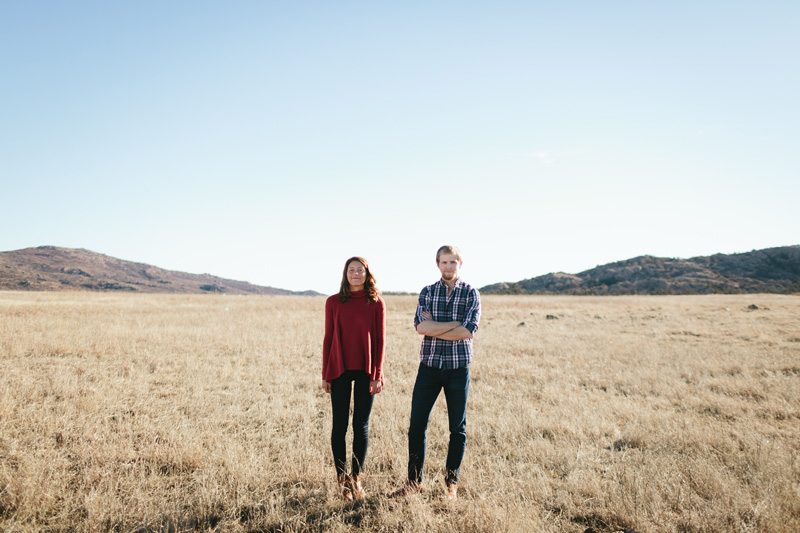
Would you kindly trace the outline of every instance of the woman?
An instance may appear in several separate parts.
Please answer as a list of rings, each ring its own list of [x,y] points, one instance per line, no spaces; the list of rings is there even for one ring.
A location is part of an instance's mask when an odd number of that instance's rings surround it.
[[[331,443],[338,482],[343,497],[348,500],[365,497],[361,478],[368,442],[368,423],[375,393],[380,393],[384,383],[382,367],[384,359],[385,333],[385,304],[378,291],[375,279],[366,260],[360,257],[351,257],[345,264],[339,293],[328,298],[326,304],[325,336],[323,345],[322,386],[326,393],[331,394],[332,414]],[[351,476],[346,474],[346,439],[350,406],[351,386],[353,394],[353,436]]]

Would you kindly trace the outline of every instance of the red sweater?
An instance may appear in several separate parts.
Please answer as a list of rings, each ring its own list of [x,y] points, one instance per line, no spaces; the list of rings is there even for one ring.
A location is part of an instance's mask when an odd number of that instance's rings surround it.
[[[331,296],[327,299],[325,309],[326,313],[322,371],[323,380],[330,381],[338,377],[346,370],[362,370],[369,374],[372,381],[379,381],[383,384],[383,374],[382,370],[385,352],[385,303],[379,296],[377,302],[369,302],[366,296],[366,290],[352,292],[347,302],[341,303],[338,294]]]

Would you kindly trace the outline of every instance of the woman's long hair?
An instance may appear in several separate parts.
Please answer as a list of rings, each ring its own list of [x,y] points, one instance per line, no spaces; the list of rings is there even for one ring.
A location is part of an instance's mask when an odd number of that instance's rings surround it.
[[[368,262],[362,257],[355,256],[348,259],[345,264],[339,293],[339,299],[342,303],[347,302],[351,295],[350,285],[347,279],[347,270],[351,262],[358,261],[364,265],[366,271],[365,290],[369,302],[377,302],[380,293],[376,285],[376,280],[370,270]]]

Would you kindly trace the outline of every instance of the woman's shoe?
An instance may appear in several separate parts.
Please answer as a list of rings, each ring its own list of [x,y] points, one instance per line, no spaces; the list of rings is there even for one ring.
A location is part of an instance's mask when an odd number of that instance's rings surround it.
[[[446,482],[447,492],[447,496],[446,496],[448,501],[453,501],[457,499],[457,484],[455,483],[448,482],[447,484]]]
[[[366,494],[363,488],[361,480],[361,476],[360,474],[350,478],[350,486],[352,490],[353,495],[358,498],[365,498]]]
[[[350,478],[348,475],[338,475],[337,478],[337,482],[339,486],[343,499],[349,501],[353,501],[353,492],[351,487]]]

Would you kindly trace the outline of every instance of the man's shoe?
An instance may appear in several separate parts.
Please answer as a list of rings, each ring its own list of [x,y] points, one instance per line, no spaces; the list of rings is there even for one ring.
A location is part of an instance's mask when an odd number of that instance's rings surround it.
[[[337,477],[337,482],[343,499],[349,501],[353,501],[353,492],[351,487],[350,478],[348,475],[341,475]]]
[[[446,483],[447,489],[447,500],[449,501],[453,501],[457,499],[457,484],[455,483],[448,483],[450,482]]]
[[[354,496],[361,499],[365,498],[366,494],[363,488],[360,475],[357,475],[350,478],[350,487]]]
[[[394,498],[405,497],[411,494],[416,493],[421,493],[424,489],[422,484],[411,480],[406,480],[405,484],[401,487],[389,495],[390,498]]]

